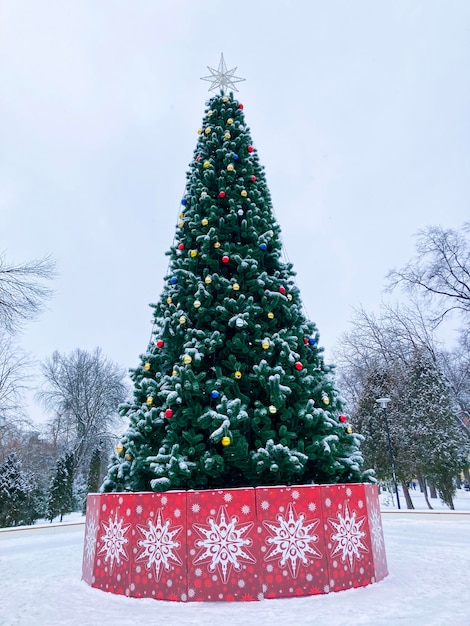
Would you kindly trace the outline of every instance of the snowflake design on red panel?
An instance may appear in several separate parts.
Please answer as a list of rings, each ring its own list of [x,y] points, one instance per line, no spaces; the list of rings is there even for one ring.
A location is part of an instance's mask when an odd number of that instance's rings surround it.
[[[103,542],[103,546],[99,550],[98,554],[105,554],[105,562],[109,560],[110,562],[110,570],[112,571],[115,561],[119,564],[121,563],[121,559],[128,561],[128,556],[124,547],[128,543],[128,539],[124,536],[130,527],[130,524],[123,527],[123,518],[118,519],[118,515],[116,511],[114,521],[110,516],[108,525],[105,521],[101,523],[105,534],[100,537]]]
[[[384,549],[384,542],[382,529],[381,516],[380,511],[374,507],[371,511],[369,517],[370,529],[371,533],[371,537],[374,548],[379,552]]]
[[[94,558],[96,546],[96,536],[99,528],[95,515],[89,519],[86,527],[85,542],[85,547],[84,551],[86,561],[92,562]]]
[[[242,570],[242,563],[255,563],[256,560],[247,548],[252,545],[252,540],[246,537],[253,526],[253,522],[243,523],[238,523],[238,517],[232,515],[230,519],[226,508],[223,504],[219,509],[217,520],[212,516],[207,517],[207,525],[193,524],[193,528],[201,538],[195,541],[195,546],[201,549],[192,563],[196,564],[209,562],[208,571],[214,573],[217,568],[224,584],[228,581],[232,568],[238,572]]]
[[[310,562],[309,556],[322,559],[322,553],[313,545],[319,541],[318,535],[313,533],[320,521],[319,519],[311,520],[306,520],[303,513],[297,515],[294,503],[289,503],[286,518],[281,514],[277,514],[277,522],[262,521],[271,536],[266,539],[266,543],[271,546],[265,557],[265,561],[278,560],[281,568],[287,565],[293,578],[297,578],[301,564],[307,566]]]
[[[145,560],[147,570],[154,568],[156,581],[160,580],[163,570],[169,571],[172,563],[182,566],[182,562],[176,550],[182,544],[175,539],[182,530],[182,526],[170,526],[170,521],[164,519],[161,508],[157,510],[156,523],[149,519],[146,527],[138,525],[138,529],[144,539],[138,541],[138,545],[142,547],[142,551],[138,556],[136,560]]]
[[[362,540],[367,534],[361,529],[367,517],[356,518],[356,510],[351,515],[347,501],[344,506],[344,515],[338,510],[337,520],[329,519],[328,523],[337,531],[331,534],[331,540],[337,544],[331,553],[332,557],[340,553],[342,563],[348,563],[351,571],[353,571],[355,560],[359,561],[362,557],[362,553],[368,553],[369,550]]]

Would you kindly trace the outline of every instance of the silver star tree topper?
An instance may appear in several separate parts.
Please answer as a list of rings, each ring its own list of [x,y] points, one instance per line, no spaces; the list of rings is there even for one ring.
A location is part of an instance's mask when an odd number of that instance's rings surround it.
[[[211,76],[202,77],[201,80],[208,81],[212,83],[208,91],[215,91],[220,87],[223,94],[226,89],[232,89],[237,92],[238,90],[234,83],[242,82],[246,79],[234,76],[234,72],[238,69],[236,67],[228,71],[222,52],[220,60],[217,70],[208,66],[208,70],[211,72]]]

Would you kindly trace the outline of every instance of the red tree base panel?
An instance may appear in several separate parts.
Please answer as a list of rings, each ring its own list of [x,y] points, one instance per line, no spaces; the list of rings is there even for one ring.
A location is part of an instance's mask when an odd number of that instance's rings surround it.
[[[82,579],[93,587],[116,594],[181,602],[250,601],[273,598],[316,595],[369,585],[382,579],[388,574],[377,487],[369,484],[342,484],[190,491],[93,494],[88,495]]]

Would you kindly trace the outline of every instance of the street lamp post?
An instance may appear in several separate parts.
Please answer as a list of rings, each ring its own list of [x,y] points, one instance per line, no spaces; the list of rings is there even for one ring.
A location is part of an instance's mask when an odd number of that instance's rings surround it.
[[[377,403],[379,404],[383,411],[386,431],[387,437],[388,449],[390,458],[394,487],[397,501],[397,505],[398,509],[401,509],[398,491],[398,486],[395,467],[395,463],[391,439],[389,426],[387,414],[387,406],[391,399],[387,397],[383,397],[376,400]]]

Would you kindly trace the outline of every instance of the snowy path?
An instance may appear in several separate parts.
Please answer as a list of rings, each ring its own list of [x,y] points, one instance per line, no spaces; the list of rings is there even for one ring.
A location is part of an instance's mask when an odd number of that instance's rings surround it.
[[[0,589],[0,626],[134,626],[139,623],[149,626],[164,623],[170,626],[220,624],[222,620],[225,626],[293,625],[338,626],[468,626],[470,622],[470,601],[468,591],[468,574],[470,570],[470,516],[463,520],[449,515],[436,520],[413,516],[406,517],[384,516],[384,529],[390,574],[384,581],[367,588],[314,597],[264,601],[254,603],[176,604],[143,599],[131,599],[104,593],[89,587],[80,580],[84,525],[65,527],[58,532],[36,530],[8,534],[8,538],[0,538],[0,570],[2,578]]]

